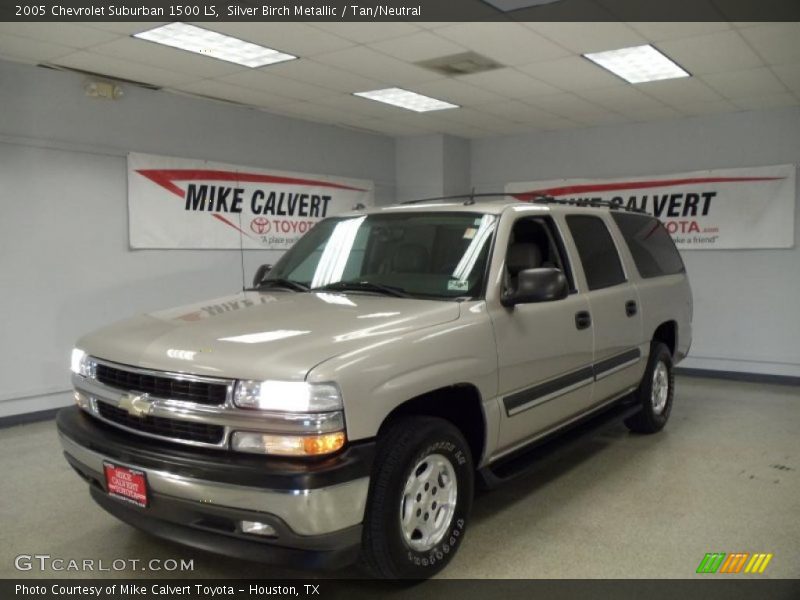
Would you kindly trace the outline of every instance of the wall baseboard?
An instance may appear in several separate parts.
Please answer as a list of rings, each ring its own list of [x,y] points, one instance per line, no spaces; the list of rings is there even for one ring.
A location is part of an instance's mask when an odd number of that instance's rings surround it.
[[[27,424],[54,419],[60,408],[54,408],[45,410],[28,413],[15,414],[10,416],[0,417],[0,429],[6,428],[19,425]]]
[[[706,369],[701,369],[681,367],[675,367],[675,374],[691,377],[697,377],[718,379],[747,382],[772,384],[794,386],[800,386],[800,377],[793,376],[731,371],[726,371]]]

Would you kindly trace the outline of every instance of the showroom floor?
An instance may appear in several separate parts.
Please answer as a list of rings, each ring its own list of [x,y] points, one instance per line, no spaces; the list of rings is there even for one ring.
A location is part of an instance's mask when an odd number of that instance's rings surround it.
[[[671,422],[662,434],[648,437],[630,435],[620,423],[550,456],[529,476],[476,498],[468,539],[443,576],[457,578],[690,578],[706,552],[767,552],[775,555],[763,577],[800,578],[800,395],[797,387],[753,384],[682,377],[678,381],[678,391]],[[85,485],[63,462],[51,421],[0,430],[0,467],[7,493],[1,494],[0,577],[41,576],[40,572],[15,572],[13,557],[18,554],[43,554],[70,559],[163,558],[194,558],[196,576],[208,577],[309,577],[301,573],[217,557],[154,539],[114,520],[91,502]],[[361,576],[355,568],[336,573],[340,577]],[[121,572],[119,576],[147,575],[139,572]],[[80,576],[77,572],[51,575]]]

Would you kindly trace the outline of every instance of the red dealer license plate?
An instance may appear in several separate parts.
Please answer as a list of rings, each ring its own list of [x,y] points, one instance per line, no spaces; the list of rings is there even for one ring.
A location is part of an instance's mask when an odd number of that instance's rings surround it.
[[[140,470],[117,466],[111,463],[104,462],[104,468],[107,490],[110,495],[127,501],[140,507],[146,507],[148,503],[147,487],[145,473]]]

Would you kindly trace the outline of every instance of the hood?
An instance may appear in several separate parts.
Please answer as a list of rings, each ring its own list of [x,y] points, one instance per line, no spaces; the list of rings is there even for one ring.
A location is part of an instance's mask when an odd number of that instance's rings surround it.
[[[302,380],[313,367],[332,357],[376,343],[385,343],[408,332],[449,322],[458,318],[460,310],[457,302],[408,299],[357,293],[296,293],[279,291],[272,293],[246,292],[193,305],[151,313],[116,323],[82,338],[76,346],[99,358],[139,367],[229,378]]]

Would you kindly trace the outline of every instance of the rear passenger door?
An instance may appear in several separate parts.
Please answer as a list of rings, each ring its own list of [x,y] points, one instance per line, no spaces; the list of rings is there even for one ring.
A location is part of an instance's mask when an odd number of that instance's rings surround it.
[[[567,227],[571,235],[582,266],[584,280],[582,286],[586,292],[594,335],[594,347],[593,368],[595,380],[592,404],[597,405],[637,386],[643,372],[647,349],[642,347],[642,329],[639,298],[636,287],[628,278],[605,214],[574,214],[565,216]]]

